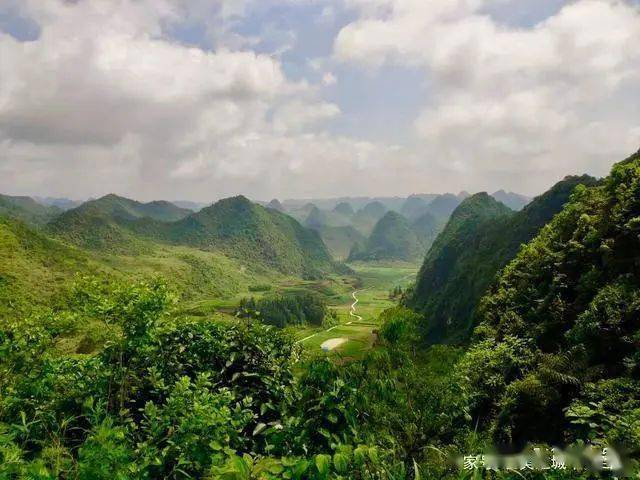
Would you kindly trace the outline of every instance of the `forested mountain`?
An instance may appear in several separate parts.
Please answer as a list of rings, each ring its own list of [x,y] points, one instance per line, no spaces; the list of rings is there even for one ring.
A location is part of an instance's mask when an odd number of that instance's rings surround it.
[[[48,206],[40,204],[30,197],[24,196],[9,196],[0,194],[0,216],[3,216],[21,220],[30,225],[42,225],[49,221],[58,215],[62,213],[62,209],[54,206]]]
[[[370,236],[364,244],[360,243],[349,255],[349,261],[360,260],[364,261],[379,260],[399,260],[410,261],[421,257],[424,253],[424,246],[406,218],[397,212],[389,211],[377,222]]]
[[[331,270],[332,260],[318,233],[301,225],[293,218],[285,214],[253,203],[243,196],[238,196],[218,201],[213,205],[191,215],[180,221],[158,227],[156,235],[161,239],[176,244],[183,244],[205,249],[220,250],[234,257],[250,261],[254,261],[284,273],[309,276],[317,275],[320,270]],[[139,225],[135,226],[144,232],[144,226]]]
[[[638,417],[640,406],[640,238],[640,153],[614,166],[609,178],[597,186],[576,188],[570,202],[517,256],[506,268],[491,291],[482,300],[478,315],[481,322],[475,333],[475,342],[467,356],[468,373],[474,394],[471,414],[490,430],[496,439],[522,444],[526,441],[544,441],[552,443],[589,438],[603,438],[636,452],[640,444]],[[574,178],[570,183],[595,183],[589,178]]]
[[[424,315],[430,342],[448,341],[453,342],[466,339],[473,326],[473,316],[479,300],[494,279],[497,272],[515,256],[522,243],[529,241],[563,206],[576,186],[580,184],[592,185],[596,182],[591,176],[568,177],[534,200],[521,211],[515,213],[485,193],[474,195],[463,202],[453,213],[450,220],[429,251],[418,276],[414,291],[408,302],[410,306]]]

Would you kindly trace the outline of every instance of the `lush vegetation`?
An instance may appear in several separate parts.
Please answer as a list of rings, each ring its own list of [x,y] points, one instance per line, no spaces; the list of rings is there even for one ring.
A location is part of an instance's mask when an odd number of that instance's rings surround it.
[[[469,275],[494,273],[474,312],[479,323],[468,346],[429,345],[430,317],[401,305],[380,309],[391,304],[385,292],[406,300],[413,294],[400,287],[410,267],[383,268],[371,263],[357,264],[362,285],[352,277],[342,279],[340,296],[359,288],[358,314],[376,318],[376,347],[356,355],[313,356],[282,326],[321,325],[328,312],[325,301],[291,281],[283,293],[259,277],[250,282],[257,298],[240,301],[239,318],[189,315],[180,303],[181,289],[158,280],[133,281],[117,271],[124,257],[104,257],[64,245],[15,221],[0,222],[0,246],[7,255],[0,264],[0,293],[4,302],[27,300],[0,311],[0,478],[5,479],[312,479],[396,480],[473,478],[592,479],[597,475],[570,469],[543,472],[465,472],[449,458],[488,452],[492,445],[614,445],[627,451],[630,474],[638,477],[640,449],[640,153],[616,165],[604,182],[570,178],[517,214],[485,194],[474,195],[460,205],[431,251],[438,251],[444,274],[447,260],[477,258],[465,264]],[[178,222],[191,222],[195,247],[165,247],[182,253],[208,283],[212,275],[203,232],[256,247],[273,232],[259,222],[265,217],[299,231],[276,210],[248,205],[241,198],[176,222],[164,222],[170,233]],[[66,284],[54,294],[46,294],[39,281]],[[509,242],[479,235],[496,231],[514,236]],[[220,213],[247,213],[246,223]],[[331,291],[330,285],[319,282],[313,288]],[[48,300],[26,308],[39,295]],[[237,266],[229,257],[222,271]],[[502,256],[513,251],[511,262]]]
[[[54,218],[63,211],[55,206],[48,206],[42,205],[29,197],[17,196],[0,195],[0,216],[18,219],[32,226],[39,226],[43,225]]]
[[[640,356],[640,235],[640,154],[616,165],[610,175],[601,186],[576,188],[569,203],[509,265],[489,294],[482,301],[479,315],[482,321],[475,334],[475,342],[469,354],[469,370],[484,371],[484,378],[469,376],[476,391],[472,407],[481,422],[486,424],[495,437],[520,442],[528,440],[559,441],[565,440],[607,438],[637,452],[640,447]],[[488,371],[493,379],[490,386],[486,383]]]
[[[501,269],[514,258],[522,244],[531,240],[552,217],[560,211],[577,185],[593,185],[596,180],[587,176],[577,177],[568,177],[534,200],[521,211],[514,213],[487,194],[478,194],[468,198],[456,209],[446,227],[437,239],[426,257],[418,277],[414,291],[408,298],[408,305],[424,314],[428,324],[428,337],[431,342],[466,340],[477,321],[474,317],[479,302]]]
[[[410,261],[421,257],[424,252],[424,245],[405,217],[398,213],[390,211],[385,214],[376,224],[370,236],[363,247],[359,244],[352,250],[349,256],[349,261],[366,260],[399,260]]]
[[[187,246],[212,251],[217,251],[252,265],[260,265],[286,274],[316,277],[323,271],[330,271],[334,268],[330,255],[317,233],[303,227],[292,218],[278,211],[255,204],[243,197],[228,198],[176,221],[168,221],[168,216],[182,214],[175,206],[165,211],[161,217],[158,212],[158,202],[142,204],[113,196],[108,196],[64,213],[49,226],[50,231],[62,239],[83,247],[122,254],[138,254],[152,251],[158,243]],[[143,215],[139,210],[143,205],[147,213]]]
[[[324,319],[329,313],[326,302],[318,294],[308,293],[291,293],[283,295],[263,297],[257,300],[253,298],[244,298],[240,301],[236,316],[243,318],[250,318],[262,321],[264,323],[282,328],[288,326],[309,324],[314,325],[322,325]]]

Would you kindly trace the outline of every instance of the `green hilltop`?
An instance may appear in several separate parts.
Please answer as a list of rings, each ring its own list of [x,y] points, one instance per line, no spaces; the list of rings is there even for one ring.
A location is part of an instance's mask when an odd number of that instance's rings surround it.
[[[418,275],[415,287],[406,303],[424,315],[430,341],[435,342],[447,341],[454,342],[466,339],[474,324],[473,317],[479,301],[497,274],[517,253],[521,245],[534,237],[545,224],[562,209],[576,186],[580,184],[592,185],[596,182],[591,176],[568,177],[534,200],[521,211],[515,212],[485,193],[476,194],[464,200],[453,213],[445,228],[440,234],[429,251]]]
[[[39,203],[30,197],[24,196],[9,196],[0,194],[0,216],[18,219],[30,225],[39,226],[43,225],[64,211],[56,206],[46,206]]]
[[[424,253],[424,245],[406,218],[397,212],[389,211],[377,222],[371,234],[363,248],[360,244],[352,251],[349,257],[349,261],[394,260],[400,260],[409,261],[419,259]]]

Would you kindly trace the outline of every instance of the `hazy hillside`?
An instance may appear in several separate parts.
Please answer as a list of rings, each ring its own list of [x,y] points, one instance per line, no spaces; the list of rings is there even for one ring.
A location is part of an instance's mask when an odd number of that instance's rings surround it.
[[[353,247],[357,243],[363,243],[367,240],[361,233],[351,226],[339,226],[335,227],[329,226],[325,226],[318,230],[324,243],[335,260],[346,260]]]
[[[424,246],[405,217],[398,213],[390,211],[385,214],[376,224],[370,236],[364,245],[360,244],[349,254],[349,261],[396,260],[411,261],[421,257],[424,253]]]
[[[464,199],[464,196],[459,196],[448,193],[437,196],[430,202],[429,202],[427,211],[433,215],[437,220],[443,223],[446,223],[452,213]]]
[[[34,196],[32,198],[42,205],[47,206],[51,206],[56,207],[64,211],[80,206],[84,202],[77,200],[73,200],[66,198],[44,197]]]
[[[519,211],[531,201],[531,198],[526,196],[511,192],[507,192],[503,190],[498,190],[492,194],[493,197],[515,211]]]
[[[281,202],[277,199],[273,199],[266,205],[268,209],[269,208],[283,212],[285,211],[285,209]]]
[[[443,226],[430,212],[426,212],[411,222],[411,227],[418,237],[423,247],[423,255],[427,252],[437,237],[438,233],[442,230]]]
[[[355,212],[351,204],[347,202],[340,202],[334,207],[332,211],[335,213],[342,215],[346,217],[350,217],[354,215]]]
[[[414,196],[410,196],[404,203],[401,208],[400,213],[410,220],[414,220],[426,213],[428,214],[429,202],[420,197]]]
[[[352,225],[363,235],[368,237],[376,224],[384,215],[388,210],[385,205],[378,201],[374,201],[367,204],[356,212],[352,218]]]
[[[40,204],[30,197],[24,196],[9,196],[0,194],[0,215],[7,217],[21,220],[30,225],[42,225],[49,221],[58,215],[62,213],[62,209],[54,206],[48,206]]]
[[[596,180],[587,176],[566,178],[543,195],[535,199],[520,212],[515,213],[485,193],[475,195],[464,201],[454,212],[450,220],[429,251],[419,274],[412,297],[408,301],[410,306],[424,314],[430,341],[458,341],[467,338],[473,325],[473,316],[479,300],[494,279],[497,272],[515,256],[521,244],[530,240],[565,204],[577,184],[593,184]]]

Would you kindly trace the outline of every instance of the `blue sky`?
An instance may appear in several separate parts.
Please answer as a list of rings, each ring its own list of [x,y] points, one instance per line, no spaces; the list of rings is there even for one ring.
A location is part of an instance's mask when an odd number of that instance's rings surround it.
[[[84,197],[113,192],[141,198],[181,198],[206,201],[240,192],[254,198],[359,195],[404,195],[421,192],[513,190],[529,194],[540,193],[568,173],[605,174],[612,164],[640,144],[639,101],[635,86],[640,74],[640,55],[634,49],[640,39],[639,0],[433,0],[261,0],[171,0],[47,2],[9,0],[0,5],[0,79],[0,151],[0,190],[11,193]]]

